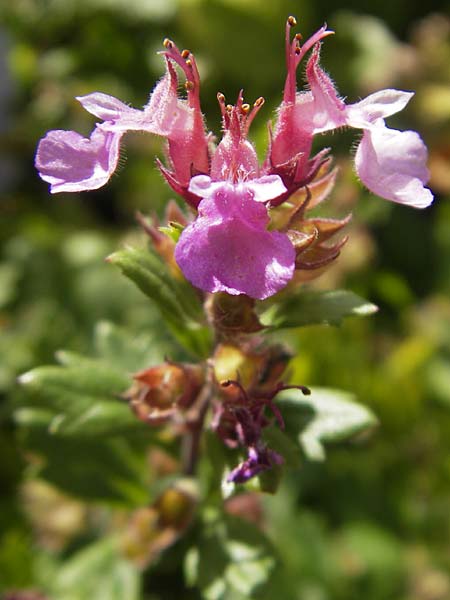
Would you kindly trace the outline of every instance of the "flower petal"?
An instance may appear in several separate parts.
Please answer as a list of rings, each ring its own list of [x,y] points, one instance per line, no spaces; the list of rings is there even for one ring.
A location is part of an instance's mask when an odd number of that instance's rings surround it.
[[[382,122],[377,125],[365,131],[356,153],[355,160],[356,171],[361,180],[370,191],[386,199],[418,208],[425,208],[433,202],[433,194],[423,185],[429,180],[429,172],[426,166],[427,150],[425,145],[418,134],[412,131],[399,131],[385,127]]]
[[[388,117],[404,109],[415,93],[392,89],[386,89],[373,93],[359,102],[346,107],[347,121],[347,125],[356,128],[366,128],[372,126],[378,119]]]
[[[55,130],[48,133],[39,143],[36,155],[35,164],[42,179],[51,184],[50,191],[54,193],[61,192],[75,192],[96,189],[105,184],[109,179],[117,166],[121,134],[108,132],[97,127],[88,139],[73,131]]]
[[[314,134],[328,131],[345,125],[346,121],[345,104],[338,94],[330,77],[321,68],[319,64],[320,52],[320,44],[316,44],[306,67],[306,75],[314,100],[313,104],[310,108],[310,115],[311,123]]]
[[[195,221],[184,230],[176,246],[175,257],[177,262],[187,279],[195,286],[206,291],[215,292],[224,291],[234,295],[244,294],[257,299],[264,299],[276,293],[290,281],[294,273],[295,251],[286,234],[266,231],[269,220],[265,206],[253,200],[251,192],[242,186],[225,183],[215,189],[212,195],[202,200],[199,206],[199,215]]]
[[[245,187],[252,192],[254,201],[259,202],[267,202],[278,197],[287,191],[287,189],[278,175],[268,175],[244,183]]]
[[[80,96],[76,98],[81,104],[86,111],[105,121],[116,121],[122,117],[126,113],[134,110],[121,101],[112,96],[99,92],[95,92],[84,96]]]

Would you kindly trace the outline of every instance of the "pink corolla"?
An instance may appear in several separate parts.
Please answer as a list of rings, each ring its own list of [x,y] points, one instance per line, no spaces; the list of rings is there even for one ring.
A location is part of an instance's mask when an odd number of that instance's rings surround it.
[[[265,159],[260,166],[254,147],[248,139],[249,128],[264,100],[260,97],[252,107],[244,103],[241,91],[235,105],[226,105],[222,94],[218,94],[224,133],[219,145],[214,146],[212,135],[207,133],[200,105],[200,78],[194,57],[188,50],[180,51],[171,40],[165,40],[163,53],[166,63],[166,73],[156,86],[143,110],[134,109],[115,98],[98,92],[77,98],[83,107],[100,120],[88,139],[73,131],[51,131],[40,141],[36,156],[36,166],[42,178],[50,184],[51,193],[98,189],[107,182],[117,167],[120,146],[124,134],[130,131],[142,131],[166,138],[168,164],[157,163],[167,182],[194,210],[194,219],[181,234],[174,256],[186,278],[195,286],[207,292],[226,292],[233,295],[244,294],[256,299],[263,299],[278,292],[292,279],[295,269],[307,263],[298,260],[298,253],[314,242],[314,235],[288,231],[294,216],[277,231],[270,229],[271,211],[287,201],[292,202],[293,195],[303,188],[308,190],[329,163],[328,148],[311,157],[313,139],[316,134],[344,127],[356,128],[364,132],[355,156],[355,167],[359,177],[369,190],[389,200],[421,208],[431,204],[432,194],[424,185],[428,179],[426,147],[416,132],[389,129],[383,120],[403,109],[412,96],[411,92],[384,89],[355,104],[344,104],[328,75],[319,66],[320,42],[332,33],[324,26],[302,45],[298,34],[291,41],[290,30],[296,21],[290,16],[286,28],[286,51],[287,73],[283,98]],[[305,72],[309,90],[297,92],[296,71],[302,59],[311,51]],[[176,66],[180,67],[185,77],[186,99],[179,96]],[[316,265],[324,264],[322,256],[327,249],[320,247],[315,251]],[[300,214],[294,207],[295,219]]]
[[[434,200],[430,190],[424,187],[429,178],[429,172],[426,167],[427,149],[417,132],[393,130],[387,127],[384,119],[402,110],[410,100],[414,94],[410,92],[388,89],[377,92],[354,104],[346,105],[340,98],[330,78],[319,66],[320,43],[315,46],[307,65],[306,74],[311,91],[303,93],[308,97],[303,102],[305,109],[300,115],[300,120],[305,121],[312,127],[315,134],[346,126],[363,130],[363,135],[355,156],[355,166],[358,176],[370,191],[386,199],[418,208],[426,208]]]

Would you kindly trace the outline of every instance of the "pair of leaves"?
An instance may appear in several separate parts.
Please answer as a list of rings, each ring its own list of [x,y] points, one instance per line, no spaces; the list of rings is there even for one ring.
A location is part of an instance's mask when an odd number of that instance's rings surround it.
[[[135,283],[142,292],[154,301],[171,331],[184,347],[193,353],[202,357],[207,357],[210,346],[210,333],[205,323],[202,304],[193,287],[186,280],[174,278],[165,264],[153,249],[126,248],[111,255],[108,259],[110,263],[117,265],[126,276]]]

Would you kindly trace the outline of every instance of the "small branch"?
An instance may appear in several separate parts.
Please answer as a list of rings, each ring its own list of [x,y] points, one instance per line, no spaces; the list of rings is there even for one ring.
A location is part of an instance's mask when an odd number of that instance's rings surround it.
[[[181,454],[182,472],[189,476],[194,475],[198,459],[201,436],[203,431],[205,418],[213,395],[213,372],[211,366],[207,365],[207,372],[206,381],[194,404],[188,412],[187,417],[187,424],[188,430],[183,436],[181,446]]]

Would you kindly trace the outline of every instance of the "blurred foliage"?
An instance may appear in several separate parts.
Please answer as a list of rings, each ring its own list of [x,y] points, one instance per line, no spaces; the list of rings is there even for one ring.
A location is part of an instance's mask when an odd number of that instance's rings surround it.
[[[447,600],[450,596],[450,297],[450,25],[448,0],[424,2],[310,2],[237,0],[17,0],[0,6],[0,246],[0,350],[0,450],[0,593],[29,589],[46,595],[50,600],[212,598],[274,598],[312,600]],[[157,54],[165,35],[196,52],[203,80],[202,99],[209,126],[219,133],[218,89],[232,100],[243,85],[248,102],[263,94],[267,100],[252,134],[259,149],[267,142],[266,124],[280,98],[284,74],[283,25],[287,14],[296,14],[306,35],[326,20],[338,34],[324,46],[323,59],[341,91],[352,101],[384,86],[417,90],[416,99],[392,124],[420,131],[430,148],[431,185],[439,197],[429,210],[421,212],[380,202],[359,188],[346,158],[353,137],[324,138],[336,153],[341,175],[332,202],[343,213],[354,210],[350,241],[335,267],[317,282],[321,289],[347,288],[379,305],[380,311],[369,319],[345,321],[339,329],[320,325],[270,334],[292,348],[291,381],[346,390],[375,413],[381,425],[369,442],[330,443],[324,463],[293,455],[290,473],[275,496],[260,498],[250,485],[243,494],[229,497],[224,508],[211,492],[218,477],[216,466],[227,462],[218,444],[208,438],[207,457],[200,466],[202,489],[184,498],[209,497],[209,506],[170,532],[161,517],[177,461],[172,440],[137,429],[125,436],[117,426],[129,423],[117,396],[124,390],[123,376],[163,360],[187,358],[172,335],[161,328],[158,310],[104,258],[131,241],[143,242],[132,217],[135,210],[160,213],[171,194],[154,167],[154,154],[162,149],[158,140],[132,134],[127,137],[127,161],[108,187],[88,194],[51,197],[33,170],[34,147],[47,129],[63,128],[89,132],[92,122],[73,97],[99,89],[140,107],[163,69]],[[56,401],[66,378],[75,380],[83,400],[100,396],[111,430],[96,431],[96,418],[67,391],[67,419],[55,421]],[[152,557],[137,566],[125,557],[123,532],[139,523],[135,510],[151,505],[145,539],[131,533]],[[43,379],[57,375],[59,389],[43,403],[38,388]],[[15,378],[33,369],[24,379],[39,400],[31,406]],[[83,377],[93,365],[104,373],[87,393]],[[86,422],[83,441],[69,435]],[[39,364],[54,364],[55,352],[61,365],[35,370]],[[284,438],[277,443],[292,452]]]

